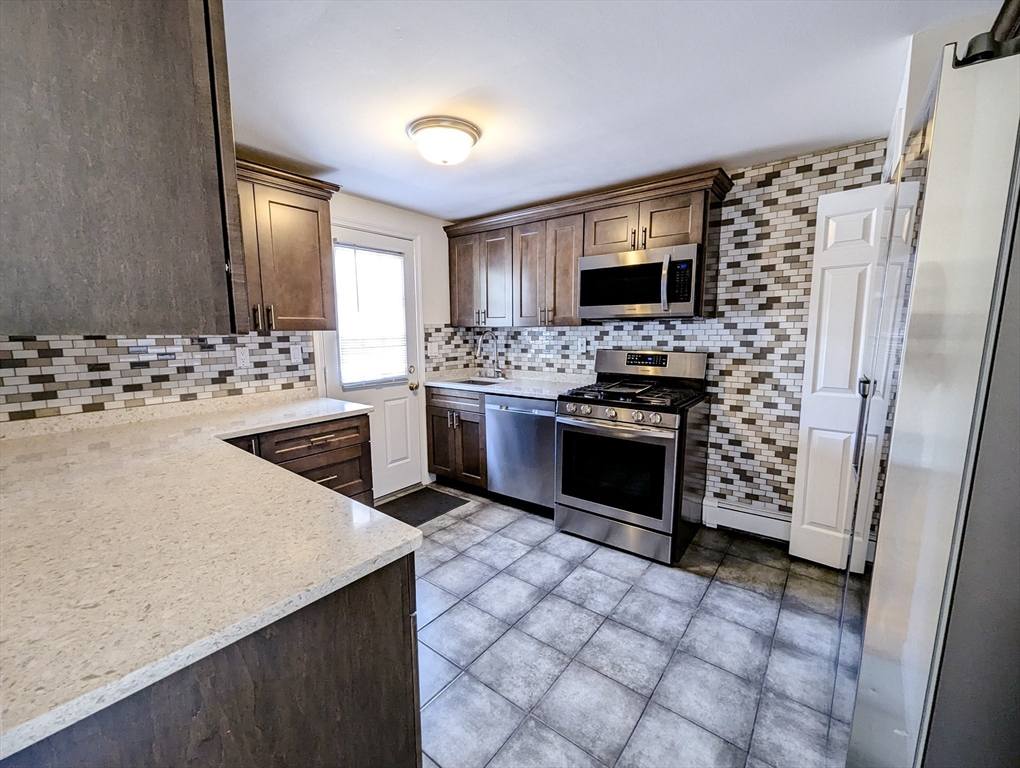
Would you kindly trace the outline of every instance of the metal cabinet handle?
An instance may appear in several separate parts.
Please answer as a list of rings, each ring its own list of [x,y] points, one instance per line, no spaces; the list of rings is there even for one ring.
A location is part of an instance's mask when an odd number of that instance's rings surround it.
[[[636,229],[632,229],[631,232],[630,245],[631,249],[636,249]]]
[[[267,311],[268,317],[269,326],[270,330],[275,330],[275,314],[274,305],[270,304]]]
[[[669,311],[668,282],[668,277],[670,261],[671,256],[670,252],[666,252],[663,257],[663,262],[661,276],[661,283],[660,287],[661,293],[661,306],[663,311]]]
[[[858,392],[861,398],[859,407],[858,420],[855,437],[854,452],[852,464],[855,473],[859,474],[864,452],[864,433],[866,424],[867,404],[870,393],[871,381],[868,377],[861,377],[858,382]]]
[[[641,227],[641,248],[643,249],[647,247],[647,227]]]
[[[254,323],[254,331],[259,332],[263,331],[262,310],[262,306],[260,302],[253,307]]]
[[[452,411],[448,411],[447,416],[447,422],[448,428],[452,429],[453,427],[453,413]]]
[[[475,309],[474,313],[475,323],[476,326],[481,324],[480,319],[480,310]]]
[[[318,442],[326,441],[331,439],[335,437],[335,433],[331,433],[326,435],[316,436],[309,438],[310,442],[314,445]]]
[[[453,412],[453,429],[459,428],[460,424],[460,417],[458,412]]]
[[[320,484],[328,482],[337,479],[338,475],[333,475],[314,481]]]
[[[250,452],[253,454],[257,454],[257,438],[252,436],[251,441],[251,447]]]
[[[485,309],[481,310],[481,323],[482,325],[486,324],[487,320],[487,313]]]

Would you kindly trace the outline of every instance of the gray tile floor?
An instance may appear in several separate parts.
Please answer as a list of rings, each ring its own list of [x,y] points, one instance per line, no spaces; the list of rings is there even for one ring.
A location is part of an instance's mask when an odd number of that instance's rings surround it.
[[[838,572],[790,559],[783,549],[764,541],[704,528],[677,568],[669,568],[559,532],[545,518],[464,494],[466,504],[422,526],[427,539],[416,555],[420,677],[424,765],[445,768],[599,766],[646,768],[729,766],[788,768],[844,766],[859,655],[863,588],[852,583],[842,646],[837,643],[842,580]],[[837,651],[840,655],[839,674],[832,680]]]

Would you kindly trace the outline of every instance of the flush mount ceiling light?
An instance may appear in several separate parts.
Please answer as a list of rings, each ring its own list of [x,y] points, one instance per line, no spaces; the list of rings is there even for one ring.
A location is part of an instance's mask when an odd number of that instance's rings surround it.
[[[479,128],[471,123],[457,118],[441,116],[419,118],[408,125],[407,134],[418,146],[420,153],[429,161],[438,164],[451,165],[459,163],[466,159],[472,148],[477,142],[481,134]]]

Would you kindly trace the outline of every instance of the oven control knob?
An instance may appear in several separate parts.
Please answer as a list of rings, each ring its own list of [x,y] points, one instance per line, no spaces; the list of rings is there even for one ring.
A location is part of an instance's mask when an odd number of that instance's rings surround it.
[[[592,406],[585,404],[581,406],[581,413],[585,415],[590,415],[592,412]]]
[[[616,410],[613,408],[607,408],[605,414],[607,418],[612,419],[616,419],[618,415]]]
[[[651,413],[649,416],[649,420],[654,424],[660,424],[662,421],[662,416],[658,413]]]
[[[565,408],[568,413],[575,413],[577,410],[577,405],[571,402],[566,404]]]
[[[639,411],[632,411],[631,416],[632,420],[636,422],[640,422],[644,421],[644,414]]]

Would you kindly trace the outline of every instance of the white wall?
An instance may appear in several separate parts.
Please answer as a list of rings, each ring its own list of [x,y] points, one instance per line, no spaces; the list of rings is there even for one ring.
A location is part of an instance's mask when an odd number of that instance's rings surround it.
[[[900,148],[905,135],[909,131],[926,94],[936,66],[940,62],[945,44],[957,43],[956,55],[961,58],[966,52],[967,43],[978,34],[989,31],[996,16],[994,11],[916,33],[912,36],[896,111],[889,139],[890,155],[886,165],[886,176],[890,173],[899,153],[891,148]]]
[[[362,224],[386,234],[420,237],[422,295],[422,317],[425,325],[440,325],[448,323],[450,318],[448,258],[448,242],[443,226],[449,223],[440,219],[350,195],[341,192],[334,195],[330,203],[332,219]]]

